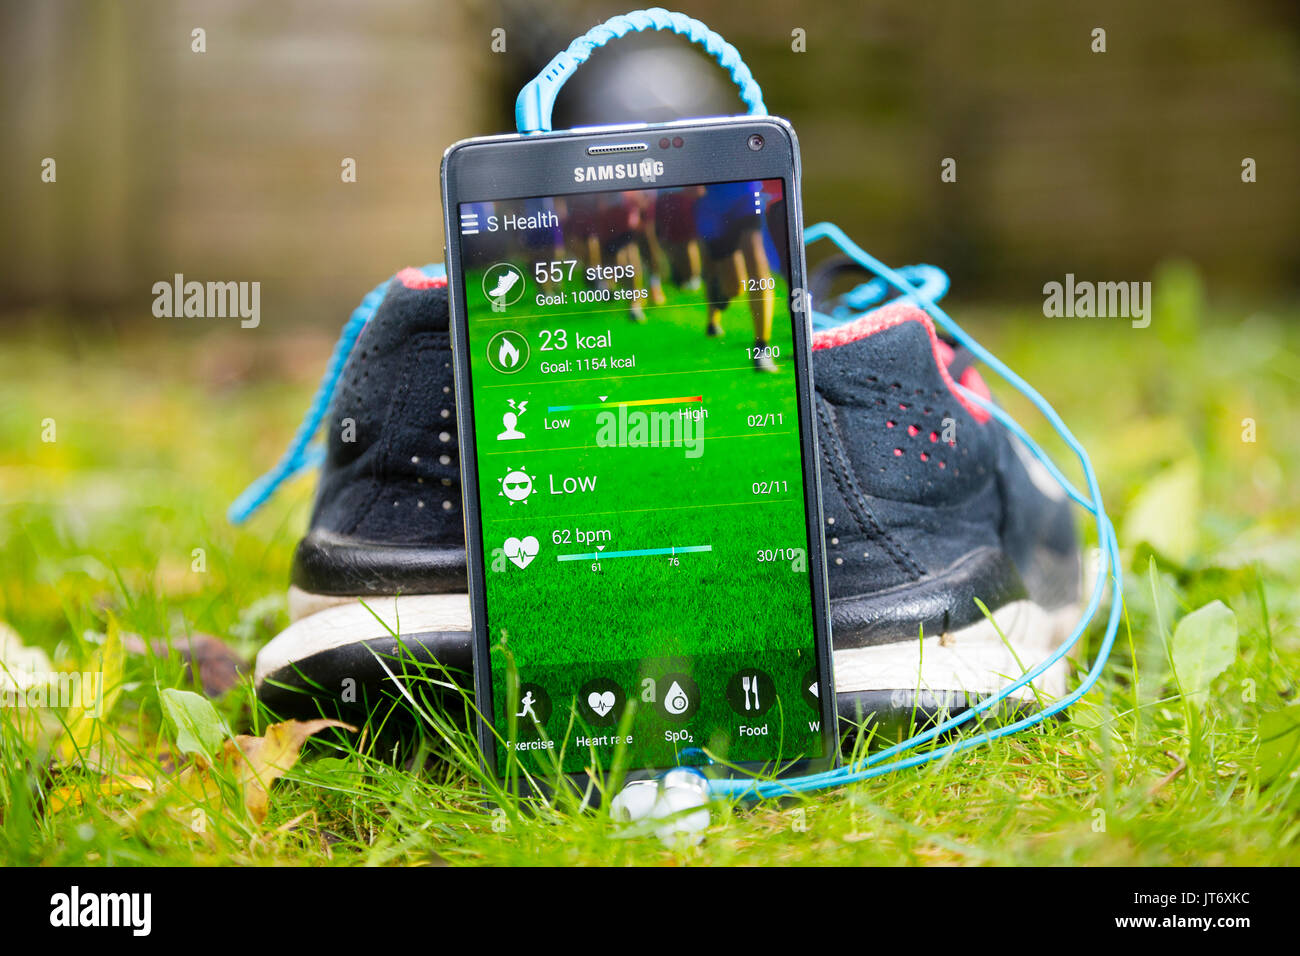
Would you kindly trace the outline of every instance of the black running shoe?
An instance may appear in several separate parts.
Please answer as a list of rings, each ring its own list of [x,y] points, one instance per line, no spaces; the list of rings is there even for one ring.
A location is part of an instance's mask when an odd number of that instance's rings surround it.
[[[814,336],[813,352],[836,684],[841,716],[886,719],[959,712],[978,699],[996,693],[1055,651],[1066,639],[1077,616],[1080,573],[1078,545],[1068,501],[1047,472],[1018,441],[961,393],[957,383],[987,399],[988,391],[968,354],[939,339],[928,315],[913,305],[897,302]],[[1063,660],[1034,683],[1041,695],[1064,695],[1069,663]],[[1035,691],[1026,685],[1016,694],[1017,702],[1033,706]]]
[[[841,717],[887,721],[960,710],[974,699],[996,692],[1060,646],[1074,617],[1079,585],[1078,547],[1068,504],[1039,464],[1005,431],[960,395],[954,380],[987,395],[970,358],[938,339],[927,314],[897,303],[814,337],[814,363],[837,692]],[[257,659],[256,684],[260,697],[278,713],[315,712],[317,696],[365,704],[394,691],[383,684],[401,633],[408,653],[467,674],[472,662],[445,280],[407,269],[397,276],[349,354],[327,416],[328,449],[310,527],[294,558],[289,627],[263,648]],[[1062,695],[1067,672],[1064,662],[1035,684],[1048,696]]]

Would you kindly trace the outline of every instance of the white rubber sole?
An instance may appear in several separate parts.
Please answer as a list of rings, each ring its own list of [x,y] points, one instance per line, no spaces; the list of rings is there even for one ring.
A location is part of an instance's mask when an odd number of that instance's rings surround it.
[[[986,618],[948,634],[918,640],[839,650],[833,654],[837,693],[924,690],[939,695],[965,694],[979,697],[996,693],[1050,656],[1065,641],[1078,617],[1078,607],[1073,605],[1050,612],[1027,599],[1007,604],[991,614],[996,626]],[[1032,685],[1046,698],[1064,696],[1071,664],[1068,655],[1035,680]],[[1020,700],[1031,702],[1037,698],[1028,684],[1012,694]]]
[[[367,598],[363,606],[360,598],[299,594],[314,598],[316,602],[298,601],[299,608],[315,606],[318,610],[300,617],[294,614],[294,589],[290,590],[290,609],[293,622],[258,652],[254,675],[255,685],[259,685],[270,675],[285,667],[318,653],[354,643],[401,634],[444,631],[470,631],[470,601],[466,594],[441,594]]]
[[[357,596],[342,596],[318,594],[305,591],[292,584],[288,591],[288,610],[292,623],[332,607],[355,603],[359,600]],[[384,597],[379,600],[390,601],[391,598]]]

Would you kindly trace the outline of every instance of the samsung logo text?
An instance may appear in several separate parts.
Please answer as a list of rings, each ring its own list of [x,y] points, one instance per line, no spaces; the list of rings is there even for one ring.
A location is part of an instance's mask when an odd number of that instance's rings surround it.
[[[578,183],[640,178],[643,182],[653,182],[664,173],[664,162],[646,159],[638,163],[618,163],[596,166],[574,167],[574,181]]]

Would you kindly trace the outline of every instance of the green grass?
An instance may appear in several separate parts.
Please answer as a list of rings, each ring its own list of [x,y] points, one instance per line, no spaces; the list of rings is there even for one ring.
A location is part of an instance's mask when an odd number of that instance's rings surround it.
[[[1293,755],[1280,774],[1259,731],[1295,700],[1300,671],[1300,506],[1294,496],[1300,453],[1292,435],[1300,408],[1300,308],[1204,307],[1192,274],[1171,268],[1157,277],[1155,322],[1144,331],[1113,320],[1045,320],[1035,311],[953,309],[962,321],[1049,397],[1093,454],[1130,570],[1123,626],[1105,677],[1071,716],[948,760],[836,791],[761,805],[718,804],[702,845],[674,848],[564,801],[525,810],[478,778],[469,737],[436,712],[395,749],[380,714],[358,734],[327,730],[272,791],[269,816],[259,825],[223,790],[197,833],[190,799],[166,790],[186,763],[161,715],[160,688],[194,688],[176,653],[128,655],[119,697],[90,762],[62,761],[54,750],[62,712],[0,709],[0,862],[7,864],[803,864],[1295,864],[1300,861],[1300,790]],[[293,545],[306,522],[312,484],[304,477],[242,530],[226,526],[223,509],[245,482],[274,460],[305,405],[329,345],[313,339],[309,362],[262,331],[198,340],[152,325],[114,339],[38,331],[0,346],[0,618],[62,668],[80,670],[96,658],[111,612],[125,632],[172,641],[199,631],[219,636],[250,656],[288,620],[282,597]],[[1182,698],[1170,664],[1170,644],[1180,620],[1215,599],[1232,608],[1240,634],[1236,654],[1198,703]],[[244,685],[216,703],[236,731],[262,732],[267,720]],[[1032,422],[1022,402],[995,388],[1021,420]],[[39,440],[47,417],[57,422],[57,442]],[[203,549],[207,570],[192,571],[195,548]],[[243,361],[252,348],[270,359]],[[1250,419],[1256,441],[1242,441]]]

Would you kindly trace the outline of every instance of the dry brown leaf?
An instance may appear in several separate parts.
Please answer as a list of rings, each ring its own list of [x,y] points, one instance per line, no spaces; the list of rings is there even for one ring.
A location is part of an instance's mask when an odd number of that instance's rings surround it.
[[[310,736],[330,727],[339,727],[355,733],[358,728],[330,718],[303,722],[290,720],[268,726],[263,737],[240,735],[225,742],[215,763],[232,775],[240,790],[244,804],[250,816],[259,824],[265,820],[269,810],[269,791],[272,783],[290,770],[297,762],[303,745]],[[177,781],[177,786],[198,801],[207,802],[220,796],[220,788],[206,761],[197,757],[195,764],[183,771]]]
[[[288,721],[268,726],[263,737],[238,736],[235,741],[239,746],[244,759],[238,768],[238,778],[249,814],[260,824],[265,818],[269,808],[269,789],[272,783],[295,765],[299,758],[302,746],[309,737],[322,730],[332,727],[340,727],[355,733],[358,728],[337,720],[323,718],[305,722]]]

